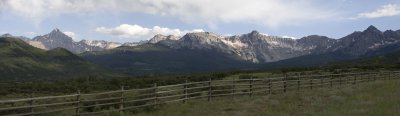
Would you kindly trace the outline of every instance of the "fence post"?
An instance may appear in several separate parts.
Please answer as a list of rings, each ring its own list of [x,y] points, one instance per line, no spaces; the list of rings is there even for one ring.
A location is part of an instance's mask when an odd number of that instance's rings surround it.
[[[392,77],[391,72],[387,72],[389,73],[388,80],[391,80],[391,75]]]
[[[250,83],[249,87],[249,91],[250,91],[249,95],[252,96],[253,92],[253,76],[251,76],[250,80],[249,84]]]
[[[366,77],[367,75],[369,79],[369,81],[374,81],[373,78],[374,77],[372,77],[366,73],[364,73]]]
[[[271,96],[272,92],[272,84],[271,79],[268,79],[268,92]]]
[[[362,73],[358,73],[359,77],[361,78],[361,82],[364,82],[362,83],[366,82],[370,81],[369,80],[368,76],[366,80],[365,77]]]
[[[34,102],[33,97],[33,93],[30,94],[31,101],[30,99],[29,104],[30,108],[29,106],[30,114],[28,115],[32,116],[34,115],[33,112],[34,114],[33,105]]]
[[[372,76],[367,73],[363,73],[371,79],[371,81],[375,81],[375,77],[374,76],[370,77]]]
[[[367,75],[371,76],[372,74],[372,78],[374,82],[375,81],[377,80],[377,76],[379,76],[375,73],[367,73]]]
[[[121,97],[120,101],[119,112],[122,113],[123,113],[124,101],[124,86],[121,86]]]
[[[300,91],[300,76],[298,74],[297,81],[297,90]]]
[[[285,93],[286,92],[287,84],[287,79],[286,74],[283,82],[283,92]]]
[[[11,105],[11,107],[15,107],[17,105],[15,103],[17,102],[12,102]],[[11,112],[14,114],[17,112],[14,110]]]
[[[343,81],[346,81],[344,83],[345,85],[349,84],[349,80],[350,80],[352,79],[347,76],[349,75],[345,75],[341,73],[338,74],[343,78],[344,77]]]
[[[81,102],[80,98],[81,94],[79,89],[77,92],[76,101],[77,101],[75,111],[75,115],[79,116],[80,114],[80,109],[79,111],[80,107],[80,102]]]
[[[310,89],[313,89],[313,80],[311,76],[309,82],[310,80]]]
[[[323,80],[324,77],[321,77],[320,80],[320,84],[321,86],[319,87],[323,88],[324,81]]]
[[[339,76],[339,86],[343,85],[342,84],[342,78],[343,77]]]
[[[154,95],[154,105],[157,106],[158,97],[157,99],[158,95],[157,97],[157,83],[154,83],[154,87],[153,85],[154,91],[153,89]]]
[[[354,76],[353,84],[356,84],[357,78],[357,74],[355,75]]]
[[[188,101],[188,93],[187,89],[188,87],[187,86],[188,82],[189,81],[185,80],[184,89],[184,93],[185,97],[183,101],[185,104],[186,102],[187,99]]]
[[[232,81],[232,97],[236,96],[235,95],[235,83],[236,85],[235,77]]]
[[[333,77],[334,76],[330,75],[330,87],[333,87]]]
[[[208,84],[208,89],[209,87],[208,94],[208,101],[212,100],[211,99],[212,89],[211,83],[212,85],[211,81],[212,81],[210,77]]]

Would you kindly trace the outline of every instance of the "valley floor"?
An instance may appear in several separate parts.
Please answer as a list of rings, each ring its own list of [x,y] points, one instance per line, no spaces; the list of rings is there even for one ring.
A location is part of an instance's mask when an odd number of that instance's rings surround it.
[[[293,91],[282,94],[278,94],[265,96],[251,96],[220,97],[214,99],[210,102],[204,99],[190,101],[186,104],[180,103],[176,103],[160,106],[157,110],[139,113],[140,116],[220,116],[264,116],[269,115],[273,116],[280,115],[299,115],[334,116],[362,116],[366,115],[371,116],[396,116],[400,115],[400,86],[400,80],[388,80],[384,81],[381,81],[351,85],[345,87],[329,88],[330,87],[310,90],[309,89],[299,92]]]

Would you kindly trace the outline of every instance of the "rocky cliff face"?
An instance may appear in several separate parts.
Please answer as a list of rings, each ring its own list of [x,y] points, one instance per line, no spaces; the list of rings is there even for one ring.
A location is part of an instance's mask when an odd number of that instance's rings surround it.
[[[327,50],[333,46],[331,45],[333,45],[339,41],[336,39],[329,38],[325,36],[314,35],[310,35],[297,40],[299,46],[301,46],[307,50],[308,54],[315,53],[321,53],[328,52]]]
[[[326,46],[327,41],[332,39],[327,38],[326,41],[322,40],[311,43],[307,43],[314,40],[299,39],[302,41],[295,40],[290,38],[286,38],[275,36],[268,36],[260,33],[256,31],[252,31],[251,33],[241,35],[233,36],[222,36],[209,32],[188,33],[184,36],[178,40],[171,40],[159,41],[157,44],[168,46],[172,48],[179,49],[183,48],[192,49],[210,49],[225,53],[237,55],[241,57],[242,59],[256,63],[263,62],[272,62],[312,53],[310,52],[318,47],[315,46],[321,47]]]
[[[167,36],[158,35],[144,44],[133,47],[120,47],[115,49],[98,52],[88,52],[82,56],[89,61],[97,64],[131,73],[148,73],[152,74],[155,72],[167,73],[176,72],[184,72],[213,71],[231,69],[249,69],[262,67],[266,69],[272,69],[294,67],[317,66],[334,62],[378,55],[400,50],[400,31],[389,31],[382,32],[372,26],[361,32],[355,32],[339,39],[332,39],[324,36],[314,35],[304,37],[299,39],[295,39],[275,36],[269,36],[255,31],[245,34],[233,36],[223,36],[209,32],[189,33],[178,39],[167,39]]]
[[[335,51],[345,53],[349,55],[356,56],[360,56],[366,54],[366,53],[371,51],[376,50],[384,46],[394,44],[398,44],[398,43],[400,39],[400,33],[395,32],[390,30],[383,32],[382,32],[375,27],[374,26],[370,26],[365,30],[361,32],[357,31],[342,38],[338,39],[338,41],[329,48],[329,51]]]
[[[247,34],[232,36],[223,36],[208,32],[189,33],[179,39],[169,39],[165,36],[157,35],[149,43],[167,46],[171,48],[178,49],[186,48],[187,49],[210,49],[226,53],[240,56],[243,60],[250,61],[255,63],[272,62],[291,58],[305,55],[326,53],[333,52],[340,52],[354,56],[360,56],[386,45],[399,43],[400,37],[400,31],[392,31],[390,30],[382,32],[373,26],[371,26],[361,32],[355,32],[349,35],[339,39],[332,39],[324,36],[314,35],[304,37],[300,39],[294,39],[275,36],[268,36],[255,31]]]
[[[42,36],[38,36],[32,39],[32,40],[28,39],[24,40],[28,43],[34,46],[39,48],[48,50],[59,47],[64,48],[74,53],[81,53],[87,51],[104,51],[102,50],[112,49],[121,46],[134,46],[138,44],[136,43],[126,43],[110,42],[102,40],[84,40],[77,42],[73,41],[73,39],[65,34],[61,31],[58,29],[54,29],[53,31],[48,34]]]
[[[79,53],[83,52],[87,50],[97,49],[101,49],[99,48],[93,47],[85,44],[74,42],[71,37],[70,37],[66,35],[58,29],[54,29],[53,31],[48,34],[42,36],[38,36],[33,38],[32,41],[36,41],[42,43],[45,47],[45,49],[53,49],[59,47],[64,48],[74,53]]]
[[[96,50],[99,51],[107,49],[112,49],[120,46],[124,44],[116,42],[110,42],[102,40],[81,40],[79,43],[85,44],[91,46],[101,48],[101,50]]]
[[[170,41],[177,40],[181,37],[179,37],[172,35],[166,36],[159,34],[156,35],[147,42],[148,43],[152,43],[153,44],[163,41]]]

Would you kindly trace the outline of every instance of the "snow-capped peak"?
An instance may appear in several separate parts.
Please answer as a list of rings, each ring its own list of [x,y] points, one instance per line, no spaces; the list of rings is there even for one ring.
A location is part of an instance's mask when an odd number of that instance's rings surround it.
[[[282,38],[287,38],[294,39],[298,39],[296,37],[288,36],[284,35],[286,36],[282,36]]]

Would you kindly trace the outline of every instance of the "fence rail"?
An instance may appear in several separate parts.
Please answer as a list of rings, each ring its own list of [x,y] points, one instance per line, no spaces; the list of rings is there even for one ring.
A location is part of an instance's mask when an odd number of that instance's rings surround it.
[[[78,91],[76,94],[60,96],[34,97],[30,98],[10,100],[0,100],[0,115],[18,116],[29,115],[40,115],[64,112],[68,113],[70,115],[87,115],[100,114],[110,112],[121,112],[146,107],[152,107],[163,104],[174,102],[182,102],[184,103],[192,99],[199,99],[203,98],[210,102],[214,97],[225,96],[248,95],[261,95],[283,93],[290,91],[299,91],[307,89],[311,89],[325,87],[329,87],[350,85],[367,82],[382,80],[399,79],[400,71],[387,71],[385,72],[373,72],[351,73],[336,74],[316,75],[296,75],[273,78],[255,78],[243,79],[221,80],[212,80],[196,82],[191,82],[185,81],[185,83],[171,85],[159,86],[155,83],[153,87],[136,89],[125,90],[123,86],[120,90],[98,93],[82,94]]]

